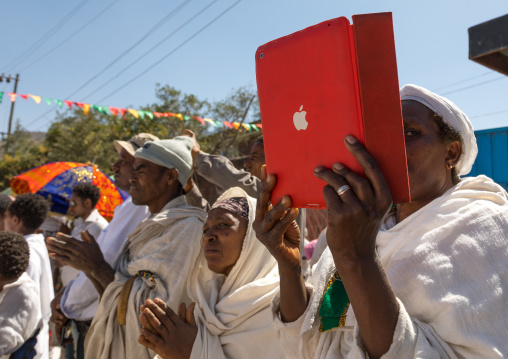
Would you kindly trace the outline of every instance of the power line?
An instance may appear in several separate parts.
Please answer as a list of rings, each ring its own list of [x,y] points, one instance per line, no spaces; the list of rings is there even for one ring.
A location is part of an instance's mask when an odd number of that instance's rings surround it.
[[[472,116],[468,117],[471,119],[476,118],[486,117],[508,112],[508,109],[504,110],[502,110],[494,112],[488,113]]]
[[[506,79],[506,76],[502,75],[504,76],[498,77],[493,79],[478,83],[468,86],[454,90],[441,94],[442,96],[462,91],[468,89],[476,87],[489,83],[497,81],[502,79]]]
[[[57,45],[29,64],[25,67],[20,70],[20,72],[24,72],[34,64],[38,62],[59,48],[72,38],[91,24],[98,19],[108,11],[113,5],[120,0],[114,0],[114,1],[107,6],[107,7],[100,11],[98,15],[94,15],[91,19],[77,30],[62,41]]]
[[[108,98],[114,94],[119,90],[123,88],[131,83],[152,69],[174,53],[179,49],[189,42],[207,28],[224,15],[228,12],[239,3],[243,0],[238,0],[230,6],[216,17],[205,25],[179,45],[167,54],[146,69],[118,88],[97,102],[101,102]]]
[[[137,63],[142,59],[147,56],[153,51],[169,39],[175,34],[186,26],[205,11],[215,3],[219,0],[214,0],[211,2],[197,13],[188,20],[181,26],[180,26],[174,31],[167,36],[150,49],[146,51],[140,56],[128,65],[121,70],[115,75],[83,98],[85,100],[103,88],[130,68]]]
[[[136,42],[127,49],[121,54],[118,56],[103,69],[96,74],[90,79],[82,85],[70,95],[66,96],[66,99],[74,95],[84,88],[99,76],[102,74],[137,46],[144,40],[154,32],[158,28],[166,22],[168,21],[180,11],[188,4],[189,4],[191,0],[186,0],[168,14],[156,24],[144,35]]]
[[[169,20],[172,16],[176,15],[183,7],[192,0],[186,0],[176,8],[167,15],[153,27],[139,40],[135,44],[131,46],[102,70],[97,74],[95,75],[89,80],[79,88],[72,93],[64,97],[64,98],[68,99],[69,98],[78,92],[86,86],[125,55],[134,48],[157,28],[165,22]],[[57,106],[55,105],[27,125],[30,126],[37,122],[44,117],[55,110]]]
[[[53,27],[49,30],[38,40],[20,55],[4,67],[7,68],[17,65],[21,64],[31,53],[35,51],[46,42],[72,18],[89,0],[84,0],[74,8],[66,15]]]
[[[494,71],[490,70],[490,71],[480,74],[476,76],[471,77],[460,81],[455,82],[451,84],[447,85],[434,89],[433,90],[434,92],[439,91],[446,88],[454,86],[458,84],[459,84],[470,81],[471,80],[486,76],[487,75],[496,73]]]

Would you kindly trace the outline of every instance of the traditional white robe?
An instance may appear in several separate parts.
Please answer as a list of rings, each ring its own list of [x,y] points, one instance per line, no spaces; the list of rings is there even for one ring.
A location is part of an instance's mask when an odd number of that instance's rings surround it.
[[[499,358],[508,355],[508,343],[506,339],[508,319],[508,195],[501,187],[485,176],[464,179],[444,194],[399,223],[395,223],[393,216],[387,218],[377,237],[377,248],[381,262],[400,305],[398,320],[390,349],[382,358]],[[278,296],[273,301],[276,323],[286,352],[290,358],[367,358],[352,308],[348,311],[345,326],[325,332],[319,332],[320,318],[318,314],[326,283],[335,270],[331,252],[327,248],[307,285],[311,295],[307,310],[297,321],[290,323],[281,323],[278,313]]]
[[[177,311],[180,302],[188,301],[186,285],[190,273],[195,264],[199,251],[203,224],[207,213],[199,208],[187,205],[184,196],[179,196],[168,203],[161,211],[141,222],[129,236],[118,257],[115,266],[116,272],[115,279],[106,289],[100,301],[98,309],[86,338],[85,355],[86,359],[133,359],[152,358],[155,354],[137,342],[141,325],[139,321],[140,307],[148,299],[160,298],[166,301],[173,310]],[[126,325],[118,325],[117,320],[117,310],[120,293],[126,281],[141,271],[151,272],[154,276],[148,277],[138,276],[134,281],[128,299],[126,319]]]
[[[36,284],[40,297],[39,297],[41,312],[43,320],[43,326],[38,336],[36,348],[37,354],[35,358],[41,358],[45,359],[49,358],[49,319],[51,315],[51,309],[50,304],[54,296],[53,281],[48,251],[45,244],[45,240],[43,234],[30,234],[24,236],[29,246],[30,254],[29,265],[27,269],[27,273]]]
[[[41,314],[38,289],[36,284],[25,271],[16,282],[6,285],[0,293],[0,359],[8,358],[11,354],[21,347],[23,343],[32,337],[37,329],[42,327],[42,318]]]
[[[232,197],[244,197],[248,199],[249,205],[249,222],[240,257],[228,276],[217,274],[209,270],[203,252],[201,251],[198,264],[193,272],[188,285],[190,297],[196,302],[195,316],[198,327],[198,333],[192,349],[191,359],[252,358],[266,358],[275,359],[284,357],[273,326],[273,320],[270,303],[278,288],[279,282],[278,270],[276,262],[265,247],[258,241],[252,226],[255,215],[256,204],[254,199],[250,197],[240,188],[234,188],[225,192],[217,201]]]

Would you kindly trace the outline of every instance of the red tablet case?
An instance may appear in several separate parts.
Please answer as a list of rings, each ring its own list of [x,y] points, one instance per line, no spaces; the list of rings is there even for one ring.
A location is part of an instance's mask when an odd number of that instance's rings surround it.
[[[321,165],[331,168],[334,163],[341,162],[353,170],[363,175],[363,171],[355,159],[347,150],[344,144],[344,135],[351,134],[361,141],[377,161],[388,183],[394,203],[410,202],[410,198],[402,118],[391,13],[353,15],[353,25],[344,17],[329,20],[260,46],[256,53],[256,72],[264,141],[267,172],[277,174],[277,185],[272,195],[272,202],[276,203],[286,194],[291,196],[295,207],[326,208],[322,190],[325,182],[316,178],[313,173],[315,167]],[[299,119],[294,120],[294,114],[306,111],[306,122]]]

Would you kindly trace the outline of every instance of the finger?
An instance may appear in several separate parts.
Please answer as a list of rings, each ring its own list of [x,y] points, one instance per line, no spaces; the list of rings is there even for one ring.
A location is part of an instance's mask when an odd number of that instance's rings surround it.
[[[255,222],[259,224],[263,222],[265,215],[269,208],[271,193],[276,183],[276,176],[271,173],[261,184],[260,190],[258,192],[258,198],[256,208],[256,215]]]
[[[46,244],[47,246],[51,245],[52,247],[63,248],[67,248],[67,243],[54,237],[48,237],[46,240]]]
[[[86,243],[96,243],[95,239],[87,230],[81,232],[81,239]]]
[[[159,298],[154,298],[154,303],[164,312],[165,316],[171,320],[171,322],[176,323],[180,320],[179,316],[166,304],[166,302]]]
[[[340,203],[334,203],[336,202],[353,203],[359,201],[354,191],[354,189],[350,189],[346,191],[341,191],[341,194],[339,196],[338,190],[347,185],[351,188],[345,178],[331,170],[328,169],[322,166],[318,166],[314,171],[315,176],[320,179],[325,181],[328,185],[335,193],[332,194],[329,190],[322,190],[325,197],[325,201],[336,205],[340,205]]]
[[[332,166],[333,172],[343,177],[349,185],[353,188],[354,192],[360,201],[364,203],[367,203],[375,201],[375,196],[374,192],[370,183],[367,179],[360,175],[354,172],[342,164],[341,163],[337,163]]]
[[[149,342],[153,345],[150,349],[154,350],[156,347],[160,347],[164,344],[164,340],[159,336],[149,331],[144,328],[141,328],[141,334],[145,339],[145,340]]]
[[[264,232],[268,232],[282,220],[286,216],[288,208],[290,209],[292,202],[290,196],[284,196],[275,206],[267,212],[261,226],[261,230]]]
[[[195,133],[192,131],[188,129],[185,129],[184,131],[188,136],[193,137],[195,136]]]
[[[363,169],[367,178],[370,182],[377,197],[384,195],[389,194],[389,189],[385,179],[375,160],[365,148],[357,139],[350,135],[345,137],[345,144],[350,153],[354,155],[360,165]]]
[[[49,252],[49,257],[54,260],[58,262],[62,265],[70,265],[72,262],[71,258],[66,256],[60,255],[56,253],[52,252]]]
[[[185,303],[181,303],[178,310],[178,314],[179,318],[183,321],[185,321],[186,311],[186,307]]]
[[[151,324],[148,318],[144,313],[145,309],[144,308],[139,317],[138,317],[142,326],[150,331],[155,333],[156,332],[152,325]]]
[[[196,322],[194,314],[194,311],[196,304],[194,301],[193,303],[191,303],[187,309],[186,314],[186,321],[187,323],[192,325],[195,326],[197,325]]]
[[[155,345],[151,342],[148,340],[141,334],[138,338],[138,343],[148,348],[149,349],[153,350],[155,349]]]
[[[289,212],[276,224],[275,228],[278,234],[280,235],[284,234],[290,225],[295,221],[297,217],[299,212],[297,208],[291,208]]]
[[[166,328],[170,329],[174,329],[174,325],[180,321],[178,316],[172,309],[167,306],[165,302],[159,298],[154,299],[156,300],[150,301],[152,300],[147,300],[146,305],[150,308],[152,313],[157,317],[159,321],[161,321]]]
[[[260,178],[261,182],[264,182],[266,180],[267,176],[266,164],[263,164],[261,167],[261,174]]]
[[[143,312],[143,313],[148,321],[152,328],[152,331],[161,336],[165,336],[169,333],[167,328],[164,325],[154,314],[150,308],[146,308]]]

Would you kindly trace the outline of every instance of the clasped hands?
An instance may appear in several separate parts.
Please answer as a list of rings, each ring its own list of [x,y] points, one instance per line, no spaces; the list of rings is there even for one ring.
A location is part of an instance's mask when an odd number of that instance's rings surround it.
[[[186,309],[185,303],[181,303],[177,314],[162,300],[157,298],[153,300],[149,299],[141,307],[141,313],[139,317],[142,327],[138,342],[157,353],[162,359],[186,359],[190,358],[195,339],[197,335],[198,330],[194,316],[195,303],[191,303]]]

